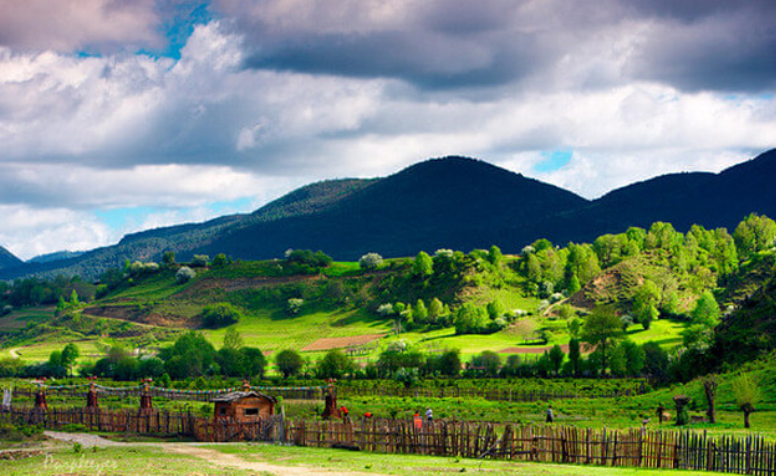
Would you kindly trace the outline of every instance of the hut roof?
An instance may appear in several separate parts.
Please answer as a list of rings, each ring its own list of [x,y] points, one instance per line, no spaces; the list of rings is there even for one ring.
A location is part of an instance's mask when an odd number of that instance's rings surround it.
[[[278,402],[276,398],[265,394],[254,391],[236,391],[216,397],[211,400],[213,402],[229,402],[238,401],[248,397],[258,397],[265,398],[274,403]]]

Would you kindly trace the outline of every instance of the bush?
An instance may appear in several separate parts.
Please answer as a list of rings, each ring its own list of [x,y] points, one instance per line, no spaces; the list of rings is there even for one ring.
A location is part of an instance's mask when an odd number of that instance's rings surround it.
[[[333,262],[332,258],[327,255],[320,250],[314,253],[310,250],[288,250],[286,253],[286,257],[289,262],[309,266],[315,268],[319,268],[328,267]]]
[[[192,279],[196,276],[196,272],[187,266],[183,266],[177,271],[176,276],[176,283],[186,283]]]
[[[194,255],[193,259],[191,261],[191,266],[196,267],[204,267],[208,266],[210,260],[208,255]]]
[[[211,329],[218,329],[238,322],[242,316],[241,312],[229,303],[220,303],[207,306],[203,309],[202,317],[204,326]]]
[[[358,261],[361,268],[367,270],[372,270],[378,268],[383,262],[383,257],[380,255],[374,252],[363,255]]]
[[[299,313],[301,309],[304,304],[304,300],[299,298],[290,298],[287,302],[287,313],[291,315],[295,315]]]

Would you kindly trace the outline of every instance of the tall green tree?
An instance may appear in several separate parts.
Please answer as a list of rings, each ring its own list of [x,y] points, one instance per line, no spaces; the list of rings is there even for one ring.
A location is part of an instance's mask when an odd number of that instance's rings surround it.
[[[417,255],[413,263],[413,275],[421,279],[424,279],[433,275],[433,260],[426,252],[422,251],[417,254]]]
[[[752,213],[743,220],[737,227],[733,235],[739,254],[744,258],[748,257],[757,252],[770,248],[773,244],[776,237],[776,222],[767,217]]]
[[[582,341],[596,348],[601,353],[601,371],[605,373],[608,365],[607,358],[607,351],[612,344],[622,339],[624,334],[621,319],[610,308],[602,307],[598,307],[586,318],[581,335]]]
[[[76,344],[72,343],[68,343],[62,350],[61,359],[62,365],[68,369],[68,373],[72,378],[72,369],[80,355],[80,351]]]
[[[569,342],[569,352],[568,356],[572,366],[574,376],[579,376],[579,367],[581,355],[580,343],[578,339],[572,337]]]
[[[276,355],[275,359],[278,370],[280,371],[284,378],[288,379],[289,378],[298,375],[304,366],[304,358],[296,350],[283,350]]]
[[[244,343],[242,337],[239,332],[235,327],[229,327],[226,331],[224,336],[223,343],[223,348],[225,348],[237,351],[241,349]]]

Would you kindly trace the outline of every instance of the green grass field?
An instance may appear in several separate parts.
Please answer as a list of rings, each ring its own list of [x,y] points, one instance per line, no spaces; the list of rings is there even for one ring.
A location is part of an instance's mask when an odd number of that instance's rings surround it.
[[[86,448],[76,454],[72,446],[63,444],[43,449],[42,454],[17,461],[0,461],[0,471],[7,476],[52,476],[66,474],[91,475],[197,475],[291,475],[318,474],[323,476],[346,475],[377,475],[414,476],[421,474],[480,473],[498,476],[522,476],[535,475],[558,476],[662,476],[674,474],[696,476],[720,473],[585,466],[469,459],[461,458],[364,453],[341,450],[277,446],[266,444],[247,444],[191,445],[176,443],[145,443],[116,447],[100,448],[95,451]]]

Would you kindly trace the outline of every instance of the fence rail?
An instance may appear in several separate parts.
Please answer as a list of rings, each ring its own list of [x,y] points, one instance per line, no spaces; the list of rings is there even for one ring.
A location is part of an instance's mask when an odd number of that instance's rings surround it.
[[[145,413],[137,411],[115,411],[99,409],[93,410],[82,408],[69,408],[63,409],[53,408],[43,411],[27,407],[12,407],[3,409],[0,413],[0,418],[17,424],[40,425],[45,428],[56,429],[72,424],[82,425],[90,431],[122,432],[126,433],[164,436],[169,435],[192,435],[194,431],[195,416],[189,412],[178,412],[156,411]]]
[[[595,399],[604,398],[615,398],[636,395],[642,393],[638,389],[616,390],[605,392],[578,392],[565,390],[561,391],[535,391],[516,389],[462,389],[456,386],[434,388],[370,387],[354,387],[342,386],[337,388],[337,396],[343,398],[358,396],[420,397],[435,398],[480,398],[492,401],[519,402],[527,402],[591,398]]]
[[[274,387],[265,389],[257,386],[261,392],[271,396],[294,400],[323,400],[325,391],[322,387]],[[182,391],[155,387],[151,387],[148,392],[151,396],[173,400],[198,401],[207,402],[212,400],[214,396],[241,389],[239,388],[226,390],[202,391],[198,394],[193,391]],[[97,393],[104,396],[133,397],[140,397],[145,391],[140,387],[112,388],[98,387]],[[63,388],[46,388],[46,394],[70,398],[85,398],[89,390],[85,386]],[[13,392],[14,399],[24,398],[33,399],[39,389],[31,387],[14,387]]]
[[[49,428],[58,428],[70,424],[81,424],[92,430],[162,435],[190,435],[201,441],[217,442],[232,441],[271,441],[311,447],[347,447],[371,452],[465,457],[629,467],[699,470],[762,476],[776,476],[776,445],[758,435],[734,436],[710,436],[704,432],[640,429],[618,430],[581,428],[566,426],[445,421],[426,422],[380,419],[362,419],[354,421],[293,421],[276,416],[258,421],[210,420],[195,417],[190,413],[155,412],[144,414],[138,412],[51,408],[47,411],[14,407],[0,411],[0,419],[28,424],[39,424]]]

